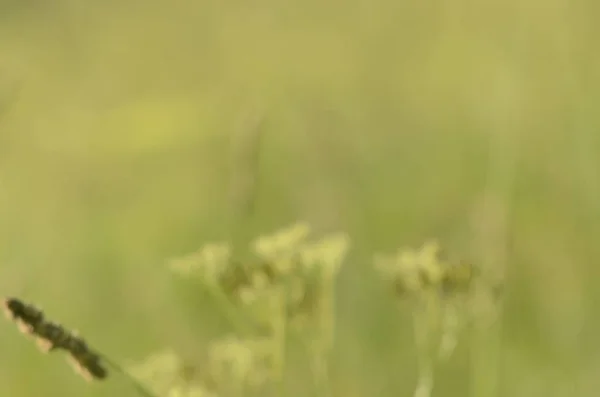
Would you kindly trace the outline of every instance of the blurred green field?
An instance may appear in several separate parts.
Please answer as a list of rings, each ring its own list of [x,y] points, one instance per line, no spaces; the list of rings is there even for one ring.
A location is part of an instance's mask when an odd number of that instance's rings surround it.
[[[353,250],[340,277],[334,381],[335,396],[411,396],[416,373],[409,314],[399,315],[371,267],[371,254],[439,236],[452,251],[506,271],[506,302],[503,317],[498,396],[595,396],[600,385],[600,326],[594,305],[600,299],[596,240],[600,233],[600,74],[599,28],[595,24],[600,8],[593,0],[487,0],[478,2],[361,0],[342,1],[133,1],[112,2],[61,0],[52,2],[0,0],[0,286],[4,295],[18,295],[35,302],[121,362],[139,359],[165,346],[193,353],[225,327],[204,296],[166,272],[166,260],[191,252],[210,240],[232,239],[241,247],[252,236],[274,230],[300,219],[310,222],[317,231],[345,230],[352,236]],[[59,357],[41,356],[7,321],[0,325],[0,395],[13,397],[44,396],[135,396],[119,378],[91,387],[73,375]],[[248,211],[239,211],[240,201],[231,195],[249,166],[239,154],[254,117],[262,118],[257,187],[239,194],[252,196]],[[467,334],[454,359],[442,368],[434,396],[466,396],[470,377]]]

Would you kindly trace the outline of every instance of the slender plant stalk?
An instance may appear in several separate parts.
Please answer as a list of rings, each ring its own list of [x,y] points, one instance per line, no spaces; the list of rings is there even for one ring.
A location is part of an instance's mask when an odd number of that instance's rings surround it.
[[[327,350],[320,341],[314,341],[308,345],[311,362],[311,370],[316,392],[316,396],[321,397],[328,397],[332,394],[329,387],[328,360],[328,355]]]
[[[329,373],[329,364],[335,329],[333,290],[333,285],[326,285],[324,289],[322,296],[317,308],[317,334],[313,340],[307,341],[311,362],[311,369],[317,394],[318,397],[331,397]]]
[[[433,389],[434,381],[434,359],[432,353],[433,342],[435,339],[440,311],[438,297],[435,292],[425,290],[420,298],[420,301],[414,314],[414,328],[416,351],[417,349],[418,375],[417,384],[414,393],[414,397],[430,397]]]
[[[438,360],[443,361],[448,360],[454,351],[458,343],[458,338],[459,334],[462,329],[461,322],[465,320],[462,305],[466,302],[456,301],[456,299],[448,298],[451,300],[443,303],[442,314],[441,332],[439,349],[438,354]]]
[[[222,313],[226,315],[227,319],[234,328],[243,333],[248,334],[252,333],[257,330],[260,326],[257,321],[234,305],[220,289],[216,288],[207,287],[207,289],[212,296],[214,301],[217,303]]]
[[[473,329],[473,333],[471,337],[471,362],[470,395],[473,397],[497,396],[499,383],[498,378],[501,359],[500,355],[502,338],[501,327],[501,321],[496,321],[492,324],[480,318],[475,323]],[[488,319],[493,320],[490,315]]]
[[[494,397],[498,392],[499,377],[501,360],[502,326],[502,309],[499,302],[495,302],[488,285],[476,285],[473,297],[472,310],[474,317],[472,331],[470,339],[471,343],[470,386],[470,397]]]
[[[230,240],[233,244],[234,248],[240,246],[247,239],[248,225],[251,216],[254,212],[258,190],[258,183],[260,167],[260,154],[264,120],[263,114],[252,109],[252,113],[245,120],[239,131],[233,134],[231,141],[229,188],[230,200],[229,206],[230,220],[229,230]]]
[[[273,307],[271,321],[272,343],[274,367],[274,376],[276,384],[276,391],[278,396],[285,396],[285,384],[284,380],[286,352],[286,337],[287,331],[286,320],[286,310],[284,296],[284,292],[280,287],[275,293],[275,299],[272,300]]]
[[[101,353],[102,360],[106,365],[110,367],[116,372],[122,375],[135,389],[140,396],[147,397],[160,397],[149,390],[145,387],[136,379],[113,360],[106,355]]]
[[[492,133],[489,144],[489,159],[487,180],[480,201],[476,203],[476,211],[472,233],[476,260],[482,266],[483,274],[487,281],[502,282],[506,279],[508,259],[509,224],[518,158],[518,135],[510,132],[515,129],[513,123],[507,123],[503,120],[491,120],[502,127]],[[473,299],[475,319],[471,341],[470,397],[495,397],[498,393],[498,389],[501,358],[502,330],[501,321],[503,312],[501,302],[497,302],[489,285],[478,284],[475,288]],[[510,113],[515,110],[510,103],[506,110]],[[513,118],[514,114],[508,114],[509,118]]]

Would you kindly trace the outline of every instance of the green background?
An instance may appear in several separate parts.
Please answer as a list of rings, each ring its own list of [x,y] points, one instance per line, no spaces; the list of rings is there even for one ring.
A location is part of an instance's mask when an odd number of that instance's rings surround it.
[[[600,52],[597,48],[599,3],[592,0],[492,0],[470,1],[363,0],[77,1],[0,0],[0,286],[4,295],[16,295],[38,304],[54,318],[75,329],[116,360],[128,363],[169,345],[192,356],[223,328],[206,297],[167,272],[167,260],[192,252],[206,242],[231,239],[241,246],[250,238],[305,219],[319,232],[345,230],[352,238],[353,248],[340,276],[333,380],[335,396],[410,396],[416,373],[409,313],[398,311],[371,266],[371,256],[437,236],[453,251],[506,273],[505,310],[502,317],[502,348],[498,360],[499,396],[595,396],[600,385],[600,325],[595,315],[598,295],[597,241],[600,231]],[[118,378],[90,387],[74,376],[59,355],[44,357],[7,322],[0,325],[0,396],[134,396],[134,391]],[[466,334],[453,360],[441,368],[434,396],[464,396],[472,379]],[[257,164],[252,159],[253,128],[261,129]],[[302,390],[301,376],[291,376],[290,390]],[[245,175],[257,182],[244,188]]]

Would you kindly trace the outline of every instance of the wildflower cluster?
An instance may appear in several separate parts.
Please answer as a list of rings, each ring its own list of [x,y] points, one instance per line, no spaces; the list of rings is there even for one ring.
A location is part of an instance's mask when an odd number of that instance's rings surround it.
[[[69,360],[73,365],[76,371],[88,380],[101,380],[107,377],[107,371],[102,362],[101,356],[89,347],[85,340],[57,323],[45,319],[45,315],[41,310],[14,297],[4,298],[3,306],[6,316],[17,324],[19,330],[26,335],[34,337],[40,350],[45,353],[60,350],[65,351],[68,355]]]
[[[195,374],[197,368],[184,360],[172,350],[166,349],[146,358],[143,362],[130,365],[127,372],[135,379],[142,379],[151,391],[153,396],[168,397],[215,397],[215,393],[211,389],[211,384],[208,380],[204,382],[197,381]]]
[[[477,269],[472,264],[463,262],[453,263],[442,256],[440,244],[436,241],[428,241],[418,250],[407,248],[399,250],[396,255],[386,256],[376,256],[375,261],[375,268],[393,285],[396,295],[401,298],[418,295],[433,290],[443,296],[448,297],[468,292],[477,273]]]
[[[107,365],[129,377],[145,397],[240,397],[249,394],[266,395],[265,391],[274,391],[278,397],[286,394],[281,386],[286,368],[286,344],[291,341],[301,341],[307,350],[317,395],[329,396],[329,359],[334,339],[335,312],[334,303],[335,281],[349,248],[349,237],[342,233],[332,234],[316,240],[310,238],[310,228],[302,222],[269,235],[261,236],[250,244],[249,261],[233,258],[231,246],[225,243],[206,244],[196,252],[170,262],[169,267],[174,273],[197,281],[217,298],[224,300],[229,315],[235,317],[235,325],[246,324],[229,334],[210,343],[201,355],[188,362],[174,351],[167,349],[130,366],[126,372],[89,346],[82,338],[55,322],[49,321],[41,310],[16,298],[6,298],[3,305],[7,315],[23,333],[34,338],[42,352],[64,351],[77,371],[89,380],[102,380],[108,376]],[[410,302],[413,310],[419,375],[414,397],[430,397],[433,389],[434,360],[447,359],[456,347],[459,333],[466,317],[469,321],[475,311],[471,306],[472,288],[480,278],[479,270],[470,263],[452,261],[443,255],[437,241],[428,241],[418,249],[407,248],[390,255],[379,255],[374,258],[374,267],[391,287],[400,302]]]
[[[250,244],[252,261],[240,261],[232,258],[230,245],[223,243],[208,243],[195,253],[169,262],[169,267],[175,273],[198,280],[212,292],[225,298],[239,315],[253,324],[255,331],[239,335],[230,335],[213,342],[208,349],[208,364],[204,376],[204,385],[212,383],[212,391],[220,395],[241,394],[243,390],[255,390],[274,385],[281,381],[285,365],[285,346],[289,336],[292,332],[306,343],[311,353],[316,382],[326,377],[327,357],[333,338],[334,311],[333,306],[334,281],[349,247],[349,238],[344,234],[332,234],[319,240],[309,241],[310,228],[305,224],[299,223],[270,235],[260,237]]]
[[[458,335],[465,316],[465,312],[469,313],[469,293],[478,274],[477,268],[471,264],[463,262],[454,263],[445,258],[437,241],[428,241],[419,249],[401,249],[395,255],[385,256],[377,256],[374,261],[375,267],[387,282],[391,284],[397,297],[403,300],[410,299],[414,304],[415,341],[418,349],[419,378],[414,397],[429,397],[433,387],[433,366],[432,349],[437,351],[437,359],[448,359],[456,347]]]

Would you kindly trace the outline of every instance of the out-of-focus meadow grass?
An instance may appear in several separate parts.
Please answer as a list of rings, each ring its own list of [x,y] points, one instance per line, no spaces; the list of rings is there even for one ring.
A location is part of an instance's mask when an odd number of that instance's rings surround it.
[[[223,327],[205,297],[171,278],[164,266],[166,259],[193,251],[208,240],[235,238],[238,243],[301,218],[320,230],[343,229],[350,233],[354,247],[340,280],[334,384],[338,396],[409,396],[414,385],[415,370],[410,317],[399,315],[370,266],[371,254],[438,235],[453,250],[506,270],[506,291],[499,396],[596,396],[600,385],[600,324],[597,320],[600,213],[600,52],[597,48],[599,6],[593,0],[372,1],[119,1],[4,1],[0,3],[0,285],[2,292],[30,299],[119,360],[137,359],[167,344],[192,353]],[[55,357],[43,357],[7,323],[0,327],[0,395],[19,397],[42,395],[134,396],[119,379],[88,387]],[[232,155],[253,117],[262,117],[257,185],[247,211],[240,211],[230,192],[248,165]],[[469,376],[467,344],[460,346],[455,358],[442,369],[435,396],[465,396]]]

